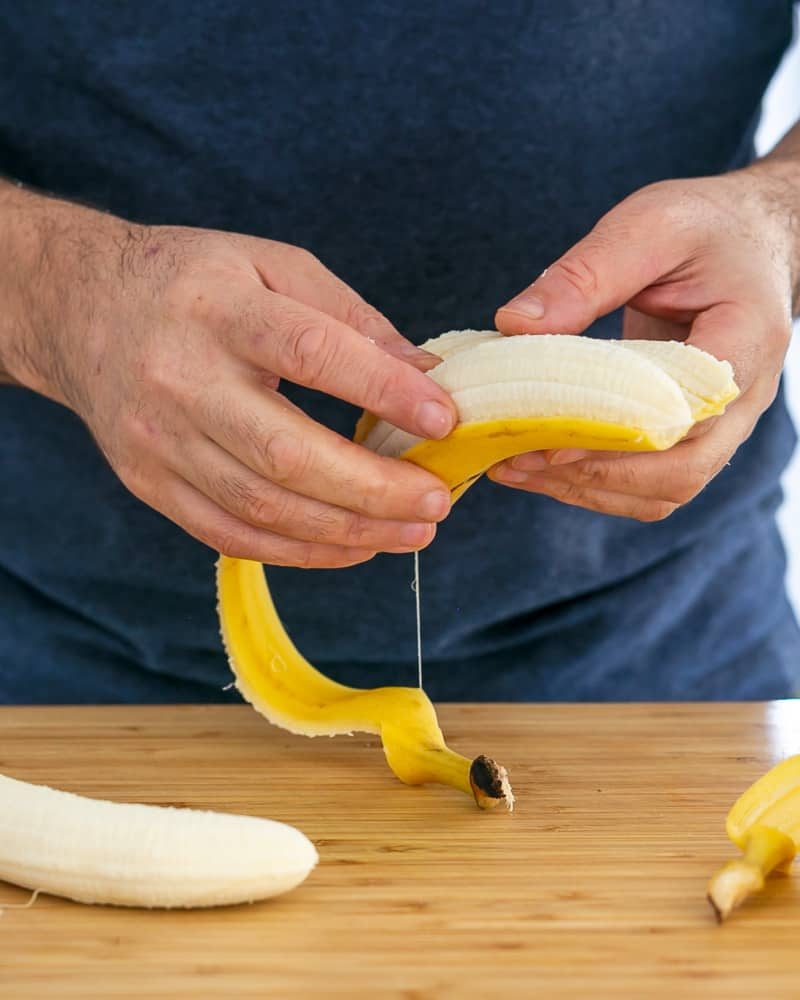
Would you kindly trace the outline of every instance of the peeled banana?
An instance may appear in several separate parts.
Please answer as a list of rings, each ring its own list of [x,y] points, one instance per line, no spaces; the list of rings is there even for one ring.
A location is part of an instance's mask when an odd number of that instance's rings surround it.
[[[302,883],[318,861],[317,851],[298,829],[272,820],[190,809],[110,802],[89,798],[0,776],[0,879],[28,888],[63,896],[80,902],[148,907],[204,907],[254,901],[283,893]]]
[[[410,460],[437,475],[450,486],[455,500],[495,463],[527,451],[573,448],[592,450],[633,451],[665,450],[679,441],[696,422],[721,413],[738,394],[731,366],[694,347],[674,341],[606,341],[567,335],[526,335],[505,337],[494,331],[450,332],[421,346],[444,360],[427,374],[453,396],[459,413],[459,424],[446,439],[438,441],[422,439],[366,414],[357,426],[356,439],[378,454]]]
[[[730,810],[726,823],[726,832],[733,843],[743,851],[743,856],[727,863],[711,879],[708,888],[708,899],[720,923],[750,896],[763,888],[766,877],[773,871],[787,872],[800,845],[800,755],[783,760],[746,790]]]
[[[573,336],[502,336],[493,330],[450,332],[421,345],[444,360],[427,374],[451,394],[459,410],[460,423],[444,441],[423,440],[367,413],[358,422],[355,439],[379,454],[415,462],[443,479],[455,500],[495,463],[529,450],[564,448],[648,451],[668,448],[685,435],[695,422],[720,413],[738,394],[730,365],[690,346],[675,342],[626,341],[608,342]],[[310,736],[364,732],[380,734],[389,766],[406,783],[440,782],[473,794],[480,807],[514,803],[506,770],[484,755],[471,761],[447,749],[432,704],[421,689],[398,687],[359,690],[339,684],[321,674],[301,656],[284,630],[273,603],[260,564],[222,556],[217,567],[218,608],[223,639],[239,692],[272,722],[292,732]]]

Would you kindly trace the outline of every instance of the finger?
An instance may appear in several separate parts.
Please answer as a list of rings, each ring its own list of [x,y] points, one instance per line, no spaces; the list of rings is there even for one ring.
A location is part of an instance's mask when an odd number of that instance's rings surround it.
[[[368,303],[350,286],[327,268],[319,259],[304,249],[282,245],[280,254],[276,255],[272,244],[258,241],[254,262],[267,288],[309,306],[349,326],[391,354],[423,370],[428,370],[442,359],[421,350],[400,334],[393,324],[378,310]]]
[[[390,520],[438,522],[448,514],[451,502],[449,492],[441,480],[411,463],[380,457],[313,421],[278,393],[263,390],[241,381],[234,397],[216,393],[208,397],[198,416],[201,431],[260,477],[293,492],[371,517]]]
[[[621,493],[580,485],[567,479],[539,474],[530,474],[523,483],[509,483],[499,478],[497,473],[493,473],[490,478],[503,484],[529,492],[547,496],[564,503],[600,513],[631,518],[642,521],[658,521],[670,515],[679,505],[676,503]]]
[[[456,407],[449,395],[422,372],[393,356],[349,326],[317,310],[267,290],[244,316],[240,305],[241,328],[238,332],[239,355],[255,366],[302,385],[328,393],[367,410],[414,434],[427,438],[441,439],[451,431],[458,419]]]
[[[304,568],[340,568],[367,561],[374,556],[374,552],[360,548],[353,548],[289,539],[246,523],[224,510],[179,476],[171,476],[162,486],[158,501],[150,504],[186,530],[194,537],[218,552],[232,557],[249,559],[271,565],[290,566]]]
[[[433,524],[377,520],[328,504],[307,498],[259,477],[209,438],[198,436],[183,446],[173,458],[173,469],[202,493],[239,520],[282,536],[302,540],[369,550],[399,552],[416,550],[429,544],[436,532]]]
[[[523,453],[498,464],[495,468],[509,474],[506,478],[513,482],[512,472],[526,473],[546,471],[555,466],[577,462],[585,458],[602,454],[607,457],[618,453],[606,452],[602,453],[581,449],[569,448],[567,449],[543,450]]]
[[[543,273],[533,284],[500,308],[496,315],[497,328],[504,333],[581,333],[599,317],[623,305],[643,289],[679,266],[691,250],[691,228],[663,225],[663,192],[642,191],[624,200],[601,219],[590,233],[577,243]]]
[[[527,471],[521,467],[524,463],[518,460],[512,465],[498,467],[490,477],[497,481],[537,492],[559,490],[566,486],[576,495],[610,494],[650,499],[675,505],[686,502],[705,485],[704,470],[694,468],[688,456],[682,456],[677,447],[668,452],[648,455],[600,458],[592,456],[567,465],[552,466],[545,470]],[[657,462],[641,461],[657,457]]]
[[[536,492],[558,490],[567,484],[574,495],[589,496],[599,493],[610,493],[676,505],[686,504],[703,489],[727,463],[738,447],[750,434],[767,401],[760,386],[702,437],[684,441],[664,452],[636,453],[592,453],[588,457],[573,463],[540,469],[538,460],[533,463],[535,471],[526,471],[526,466],[531,464],[526,456],[519,456],[509,463],[503,463],[491,471],[490,478],[501,483]]]

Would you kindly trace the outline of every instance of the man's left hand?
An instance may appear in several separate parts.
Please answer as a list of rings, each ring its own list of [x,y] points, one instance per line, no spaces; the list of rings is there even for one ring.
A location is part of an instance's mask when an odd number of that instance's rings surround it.
[[[791,332],[792,299],[798,250],[794,207],[800,187],[782,160],[775,170],[768,160],[720,177],[657,183],[637,191],[604,216],[596,227],[526,289],[497,312],[497,328],[505,334],[538,333],[582,334],[597,318],[624,305],[624,338],[683,340],[731,363],[741,395],[722,417],[699,423],[686,438],[667,452],[640,454],[568,450],[527,453],[497,466],[488,473],[494,481],[600,512],[648,521],[660,520],[696,496],[729,461],[775,396]]]

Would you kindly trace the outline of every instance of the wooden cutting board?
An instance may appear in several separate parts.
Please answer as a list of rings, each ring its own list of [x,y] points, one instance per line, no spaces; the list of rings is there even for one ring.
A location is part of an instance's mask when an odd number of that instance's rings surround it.
[[[0,996],[13,1000],[30,998],[213,997],[385,997],[402,998],[527,997],[800,998],[800,879],[775,879],[764,894],[718,928],[703,897],[708,875],[734,852],[724,835],[724,814],[739,792],[780,757],[800,751],[800,703],[784,702],[762,705],[448,706],[440,714],[451,745],[467,754],[488,752],[508,766],[519,802],[515,813],[481,813],[467,797],[446,788],[406,788],[390,775],[375,738],[302,739],[273,728],[246,707],[0,709],[0,772],[107,799],[187,805],[256,814],[296,824],[318,844],[322,863],[303,886],[286,897],[250,906],[194,912],[152,912],[83,906],[43,896],[28,910],[5,909],[0,917]],[[29,894],[0,882],[0,903],[23,903]]]

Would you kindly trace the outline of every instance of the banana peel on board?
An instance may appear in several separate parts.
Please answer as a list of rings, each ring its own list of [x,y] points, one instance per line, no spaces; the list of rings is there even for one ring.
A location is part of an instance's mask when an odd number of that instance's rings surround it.
[[[773,872],[787,874],[800,844],[800,754],[787,759],[775,766],[745,791],[730,810],[725,824],[728,838],[743,852],[742,857],[726,863],[709,881],[708,899],[719,922],[723,921],[751,895],[763,889],[767,877]]]
[[[696,422],[721,413],[738,394],[730,364],[679,342],[605,341],[568,335],[503,337],[495,331],[450,332],[421,345],[444,360],[427,374],[453,396],[461,421],[445,440],[423,440],[365,412],[358,424],[354,439],[377,453],[413,462],[442,478],[455,501],[494,464],[527,451],[564,448],[622,451],[663,451],[679,441]],[[504,804],[511,810],[514,799],[505,768],[483,754],[471,760],[447,748],[432,704],[422,689],[407,687],[353,688],[338,683],[319,672],[299,653],[283,627],[271,597],[261,563],[221,556],[217,565],[218,608],[223,640],[238,691],[269,721],[293,733],[309,736],[349,734],[356,731],[380,735],[388,765],[405,784],[442,783],[471,794],[482,809]]]

